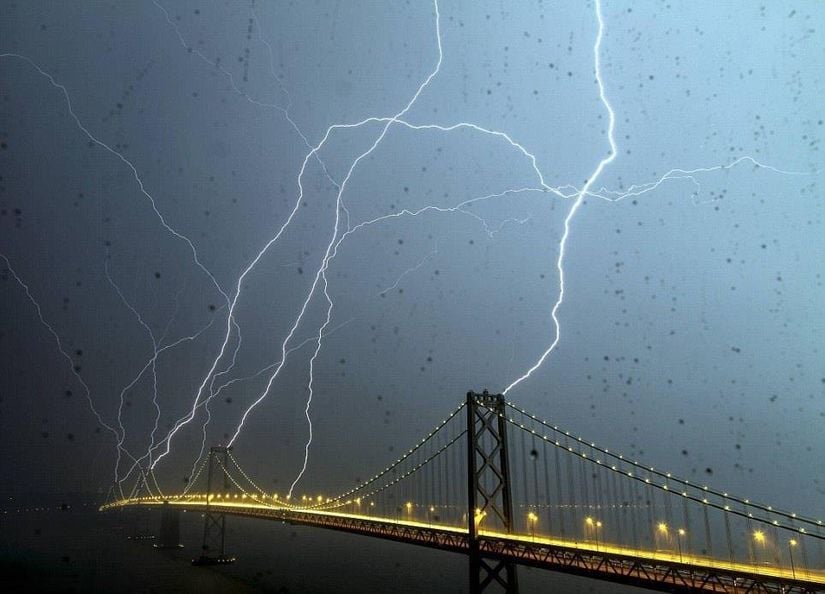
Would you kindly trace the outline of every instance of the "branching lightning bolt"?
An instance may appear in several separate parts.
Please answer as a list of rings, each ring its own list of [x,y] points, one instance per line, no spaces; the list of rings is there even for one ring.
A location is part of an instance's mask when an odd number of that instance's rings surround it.
[[[112,277],[109,270],[109,260],[107,256],[104,266],[105,277],[117,294],[122,302],[134,315],[139,323],[146,331],[152,343],[153,355],[149,364],[152,373],[154,390],[153,401],[156,408],[156,422],[160,415],[160,409],[157,400],[157,377],[156,362],[158,350],[158,342],[153,331],[135,308],[127,299],[119,286]],[[143,371],[121,390],[117,415],[117,421],[120,432],[115,465],[115,478],[118,479],[121,459],[120,453],[126,438],[126,430],[123,424],[122,416],[126,393],[138,382]]]
[[[82,387],[89,407],[98,424],[111,433],[114,437],[119,457],[122,450],[119,434],[117,429],[105,421],[96,406],[91,394],[91,389],[75,367],[74,361],[64,348],[62,340],[54,328],[46,319],[39,303],[34,297],[29,287],[16,272],[8,259],[4,254],[0,254],[0,258],[4,261],[8,271],[24,291],[28,299],[35,308],[40,322],[54,339],[58,349],[63,358],[67,361],[72,374]],[[115,474],[115,482],[117,482],[117,474]],[[131,457],[129,453],[124,451],[127,455]]]
[[[607,98],[601,72],[600,50],[605,27],[601,10],[601,0],[595,0],[596,15],[598,22],[598,31],[595,43],[593,48],[595,76],[599,91],[599,97],[609,115],[608,132],[608,139],[610,147],[607,156],[600,160],[596,168],[588,178],[579,192],[564,221],[562,236],[560,240],[556,264],[559,280],[559,293],[551,311],[551,315],[555,330],[555,338],[532,367],[506,387],[503,393],[507,394],[510,390],[531,376],[534,371],[538,369],[555,349],[561,339],[561,328],[557,313],[563,303],[565,294],[565,276],[564,263],[567,245],[570,235],[571,223],[582,204],[591,186],[601,174],[605,167],[615,159],[617,151],[616,143],[614,138],[615,120],[615,113]]]
[[[396,288],[406,276],[419,270],[421,267],[438,254],[438,244],[436,242],[432,251],[424,257],[417,263],[413,266],[403,271],[397,278],[393,284],[381,290],[376,296],[384,296],[389,292]]]
[[[182,46],[208,64],[216,68],[227,77],[234,92],[242,96],[248,101],[258,106],[275,108],[281,111],[286,119],[310,150],[302,165],[298,180],[299,194],[292,210],[286,220],[275,235],[270,239],[242,272],[238,279],[235,293],[229,305],[226,333],[218,354],[199,387],[191,411],[177,421],[167,436],[157,445],[166,444],[165,450],[152,462],[152,468],[171,451],[171,440],[178,431],[192,420],[201,404],[201,398],[208,382],[210,386],[210,394],[205,400],[207,417],[202,427],[203,440],[198,459],[204,454],[206,439],[206,428],[210,419],[208,404],[215,394],[212,389],[217,376],[228,373],[234,366],[240,344],[236,346],[231,363],[223,372],[216,374],[215,370],[225,354],[234,327],[240,332],[234,319],[234,313],[241,291],[241,287],[244,280],[270,248],[277,242],[295,217],[303,197],[302,178],[310,157],[318,162],[327,178],[335,187],[340,189],[336,181],[331,177],[324,162],[320,159],[319,152],[328,139],[331,132],[338,127],[350,127],[349,125],[331,126],[319,145],[313,147],[309,143],[305,135],[290,116],[288,109],[277,104],[261,102],[251,97],[237,86],[233,74],[216,62],[208,59],[203,53],[189,45],[167,11],[157,0],[152,1],[162,11],[167,22],[174,30]],[[263,38],[259,31],[259,38],[267,47],[270,53],[270,67],[273,77],[277,80],[272,63],[272,48]],[[281,89],[289,96],[281,84]]]
[[[314,365],[322,344],[323,333],[331,320],[333,302],[329,296],[326,272],[333,251],[337,246],[336,241],[339,231],[342,196],[353,173],[360,162],[374,151],[386,135],[391,125],[407,113],[427,86],[440,70],[443,58],[443,52],[440,28],[440,16],[438,2],[434,0],[435,24],[438,53],[437,63],[434,69],[418,88],[406,106],[385,123],[380,133],[368,150],[359,155],[352,163],[340,186],[336,200],[335,224],[332,237],[328,245],[321,265],[299,315],[282,346],[283,362],[271,377],[264,392],[245,412],[231,440],[230,445],[236,440],[248,415],[266,396],[275,378],[286,360],[285,348],[301,321],[318,283],[319,279],[323,279],[323,291],[327,304],[327,314],[324,322],[319,329],[316,348],[310,361],[310,379],[308,385],[309,394],[305,409],[309,430],[309,437],[306,443],[304,461],[301,470],[289,489],[289,496],[306,469],[309,449],[312,441],[312,424],[309,412],[313,395]]]
[[[130,169],[135,180],[141,192],[149,202],[151,207],[164,229],[177,238],[187,244],[192,254],[193,260],[200,270],[206,274],[218,292],[228,301],[228,297],[221,287],[214,275],[203,265],[199,257],[198,252],[193,242],[186,236],[172,227],[158,208],[154,197],[147,191],[135,165],[121,153],[92,134],[76,114],[67,87],[57,82],[53,76],[44,70],[36,63],[28,57],[14,53],[1,53],[0,58],[13,58],[25,61],[49,81],[52,86],[60,90],[64,96],[69,114],[77,126],[86,136],[92,142],[115,156]]]
[[[153,355],[140,371],[121,391],[116,428],[106,424],[96,410],[88,385],[72,367],[75,376],[84,388],[89,405],[98,422],[115,436],[117,451],[114,480],[119,487],[137,468],[148,490],[150,475],[159,489],[152,469],[170,453],[173,437],[203,409],[205,416],[201,429],[201,449],[189,476],[195,476],[206,447],[207,430],[211,417],[209,405],[225,388],[269,373],[265,388],[244,412],[228,445],[236,443],[250,414],[268,395],[290,355],[311,342],[316,344],[309,362],[306,404],[304,410],[308,428],[302,467],[289,488],[289,495],[306,472],[313,436],[310,412],[315,388],[315,370],[323,339],[348,323],[329,329],[334,308],[327,273],[343,242],[354,233],[380,223],[427,214],[454,213],[474,218],[491,238],[508,222],[524,223],[530,219],[506,219],[495,229],[481,216],[469,208],[475,203],[537,192],[573,201],[564,219],[556,262],[559,284],[558,294],[551,310],[554,333],[552,341],[530,368],[504,389],[505,394],[529,378],[557,347],[561,339],[559,312],[565,300],[565,262],[573,223],[577,213],[588,197],[615,202],[649,193],[671,180],[687,180],[695,185],[694,197],[702,190],[696,175],[730,169],[743,163],[784,175],[813,175],[809,172],[786,170],[763,164],[750,156],[740,156],[728,164],[691,169],[673,168],[655,181],[633,185],[621,190],[593,189],[605,168],[612,163],[618,152],[614,136],[616,116],[607,96],[601,70],[601,49],[605,28],[600,0],[595,0],[595,13],[598,29],[593,48],[595,77],[601,102],[609,117],[607,133],[609,149],[580,188],[571,185],[552,187],[547,184],[534,154],[507,134],[468,122],[447,125],[410,123],[404,117],[441,68],[443,56],[438,0],[433,0],[438,56],[436,65],[401,111],[390,117],[368,117],[356,123],[331,124],[317,145],[312,145],[290,115],[291,97],[275,72],[273,48],[263,36],[257,14],[252,10],[259,40],[268,50],[270,71],[286,98],[286,105],[262,101],[249,95],[237,85],[231,72],[187,42],[178,26],[158,0],[152,0],[175,32],[182,47],[226,77],[233,92],[254,105],[279,110],[309,150],[304,158],[297,177],[298,193],[293,207],[275,233],[241,271],[230,297],[200,260],[193,242],[169,225],[146,190],[135,166],[122,154],[93,136],[76,115],[67,89],[29,58],[13,53],[0,54],[0,58],[14,58],[26,61],[63,93],[70,114],[81,131],[94,143],[116,156],[129,167],[142,192],[165,229],[188,245],[196,265],[206,274],[225,300],[227,311],[226,325],[218,352],[196,391],[191,409],[176,421],[163,439],[156,441],[160,412],[158,397],[156,362],[160,354],[184,342],[194,340],[213,325],[163,347],[172,319],[159,340],[113,280],[106,264],[106,276],[123,302],[149,334],[153,347]],[[413,131],[433,130],[446,133],[461,130],[493,136],[506,142],[530,161],[538,183],[467,199],[452,206],[433,204],[414,210],[408,209],[352,224],[344,200],[345,190],[360,162],[376,150],[394,124]],[[242,344],[240,328],[234,316],[244,281],[291,225],[297,214],[304,195],[304,175],[311,160],[315,161],[337,191],[332,233],[309,290],[280,347],[280,359],[250,376],[224,380],[234,368]],[[126,430],[122,421],[124,397],[148,370],[152,372],[156,414],[147,452],[137,460],[125,448]],[[339,183],[331,177],[321,157],[321,152],[333,133],[373,125],[380,124],[380,131],[367,150],[353,160],[343,180]],[[327,313],[315,334],[296,345],[291,345],[320,284]],[[11,273],[35,306],[41,322],[56,340],[61,353],[72,364],[72,359],[65,351],[58,335],[45,319],[29,288],[12,269],[7,258],[0,254]],[[437,243],[434,250],[412,267],[402,272],[393,285],[381,291],[379,296],[398,286],[405,276],[416,271],[437,254]],[[122,453],[134,461],[131,468],[121,479],[119,472]],[[148,459],[148,473],[140,464]]]
[[[172,227],[158,208],[154,197],[147,191],[142,179],[135,165],[120,152],[98,138],[85,126],[75,112],[71,98],[67,88],[30,58],[19,54],[7,52],[8,53],[0,53],[0,58],[10,58],[22,60],[27,63],[48,80],[51,85],[61,91],[66,102],[68,112],[76,125],[90,141],[115,156],[130,169],[140,191],[149,202],[152,210],[165,230],[178,239],[184,242],[189,247],[195,264],[208,277],[215,288],[223,297],[225,301],[229,304],[229,297],[223,290],[215,277],[204,265],[201,261],[197,250],[193,242],[186,236]],[[120,449],[118,449],[118,465],[120,460]],[[115,478],[117,481],[117,469],[115,469]],[[84,382],[84,389],[89,390]]]
[[[122,421],[123,408],[126,394],[138,383],[147,371],[151,369],[152,385],[152,403],[155,409],[154,423],[149,436],[149,451],[151,452],[155,439],[160,420],[161,412],[159,401],[157,370],[157,362],[161,354],[186,342],[194,341],[210,328],[214,322],[214,318],[205,326],[193,334],[182,337],[167,345],[163,345],[170,328],[176,317],[179,306],[180,290],[175,296],[175,311],[168,321],[160,338],[156,338],[154,332],[135,307],[126,297],[120,287],[112,277],[109,268],[109,260],[107,256],[104,267],[104,272],[107,280],[119,297],[122,302],[136,318],[140,326],[145,329],[151,341],[153,352],[150,358],[132,379],[120,391],[117,415],[117,421],[120,432],[115,470],[116,481],[123,483],[135,468],[135,464],[121,479],[119,472],[121,459],[120,451],[126,438],[126,430]],[[147,456],[143,456],[135,462],[140,464]]]

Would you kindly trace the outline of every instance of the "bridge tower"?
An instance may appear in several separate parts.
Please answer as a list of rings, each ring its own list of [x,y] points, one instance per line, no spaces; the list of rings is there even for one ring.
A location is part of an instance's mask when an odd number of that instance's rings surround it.
[[[214,497],[225,494],[229,489],[229,478],[227,472],[229,453],[229,447],[215,446],[210,448],[208,460],[208,481],[207,486],[206,509],[204,516],[204,526],[201,556],[191,562],[195,565],[209,565],[233,563],[236,558],[226,555],[225,548],[225,535],[226,517],[218,508],[211,505]]]
[[[470,594],[496,590],[511,594],[518,593],[518,582],[515,564],[485,556],[481,550],[479,534],[483,531],[483,525],[492,525],[498,530],[509,532],[513,529],[512,497],[507,444],[506,401],[502,394],[491,395],[485,390],[480,394],[468,391],[466,405],[467,418],[468,522],[470,569]]]

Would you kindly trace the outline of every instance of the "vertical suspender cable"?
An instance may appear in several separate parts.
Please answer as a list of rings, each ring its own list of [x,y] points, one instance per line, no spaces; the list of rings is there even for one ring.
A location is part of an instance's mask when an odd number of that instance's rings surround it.
[[[653,503],[654,505],[654,494],[652,491],[652,487],[649,481],[649,474],[645,488],[645,492],[649,529],[652,539],[652,544],[655,550],[657,539],[657,527],[654,516]]]
[[[576,497],[575,482],[575,475],[573,459],[574,454],[569,445],[569,436],[565,436],[565,442],[566,446],[565,457],[567,461],[568,487],[568,496],[567,500],[572,513],[573,525],[572,530],[574,535],[580,534],[583,528],[579,521],[578,506],[578,497]]]
[[[691,525],[690,513],[689,508],[689,498],[682,496],[683,504],[683,513],[684,529],[686,533],[686,545],[687,551],[689,554],[692,550],[692,539],[693,531]]]
[[[629,478],[633,495],[632,505],[631,509],[632,513],[630,520],[632,529],[634,545],[637,549],[641,547],[639,539],[639,534],[638,527],[641,517],[639,488],[638,481],[632,478]]]
[[[724,510],[721,512],[724,517],[725,526],[729,558],[732,564],[734,561],[735,556],[734,551],[734,545],[731,533],[730,522],[730,514],[726,511],[728,506],[723,504]],[[728,500],[723,498],[723,502],[726,502]]]
[[[711,557],[713,556],[713,549],[711,536],[710,525],[708,510],[708,504],[703,504],[704,523],[705,535],[706,554]]]
[[[578,457],[580,473],[580,479],[583,495],[583,501],[586,517],[590,517],[592,514],[589,491],[587,481],[587,474],[588,472],[587,463],[582,455],[584,451],[579,451],[577,455]]]
[[[542,450],[541,455],[543,460],[544,480],[544,495],[545,513],[547,520],[547,528],[548,534],[553,534],[553,511],[551,507],[549,460],[548,453],[548,444],[546,440],[542,440]]]
[[[531,434],[531,449],[529,454],[529,458],[532,462],[533,484],[533,501],[536,512],[538,513],[540,504],[538,481],[538,453],[535,434]]]
[[[519,431],[521,438],[521,451],[514,456],[511,456],[511,460],[515,460],[520,462],[522,473],[522,478],[521,485],[515,485],[520,488],[521,492],[521,496],[514,499],[523,503],[526,507],[525,514],[531,509],[529,490],[529,485],[527,471],[527,456],[526,433],[523,429]],[[525,425],[525,416],[522,412],[521,417],[521,425]]]
[[[562,472],[560,456],[560,448],[558,446],[553,447],[555,456],[556,490],[557,492],[557,501],[556,503],[558,511],[560,526],[560,530],[563,540],[566,536],[565,523],[565,515],[568,509],[566,501],[563,496],[563,489]]]

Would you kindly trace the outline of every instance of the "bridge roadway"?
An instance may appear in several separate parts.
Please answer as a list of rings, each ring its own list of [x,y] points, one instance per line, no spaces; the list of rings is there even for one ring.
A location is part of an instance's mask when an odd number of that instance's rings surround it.
[[[825,571],[800,568],[795,569],[726,561],[693,554],[637,549],[606,543],[564,540],[538,535],[511,534],[485,530],[479,527],[479,547],[483,555],[530,566],[667,592],[713,592],[731,594],[758,593],[784,594],[825,592]],[[469,550],[467,529],[447,525],[384,517],[290,507],[247,500],[213,500],[209,501],[209,509],[234,516],[258,518],[323,528],[397,541],[466,554]],[[103,506],[101,510],[132,506],[161,507],[166,504],[190,511],[206,512],[207,506],[203,496],[171,497],[120,500]]]

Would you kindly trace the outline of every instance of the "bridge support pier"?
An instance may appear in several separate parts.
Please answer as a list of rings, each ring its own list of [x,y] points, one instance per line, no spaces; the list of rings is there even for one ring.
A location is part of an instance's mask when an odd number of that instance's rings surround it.
[[[127,538],[130,540],[151,540],[155,538],[155,534],[150,527],[150,516],[151,510],[140,508],[125,511],[124,515],[126,519],[127,529]]]
[[[153,540],[155,535],[151,527],[151,510],[139,507],[128,512],[129,532],[127,538],[130,540]],[[147,486],[147,472],[142,466],[138,468],[139,474],[134,488],[131,497],[139,498],[144,494],[144,489],[149,493]],[[117,488],[116,484],[113,488]]]
[[[510,594],[518,594],[518,583],[516,566],[513,562],[487,557],[481,552],[480,541],[483,537],[483,522],[494,529],[511,533],[513,525],[512,499],[508,457],[505,400],[503,394],[491,395],[486,390],[480,394],[468,391],[466,405],[467,418],[468,522],[470,586],[471,594],[498,591]]]
[[[166,502],[161,511],[161,517],[159,534],[154,545],[155,548],[164,549],[169,549],[182,548],[183,546],[180,542],[180,509],[174,509]]]
[[[212,565],[233,563],[235,558],[227,555],[225,549],[225,536],[226,518],[224,513],[220,512],[218,507],[212,505],[213,499],[226,493],[229,489],[229,479],[227,473],[229,448],[221,446],[210,447],[208,463],[208,480],[206,504],[206,510],[204,514],[204,526],[201,557],[192,560],[193,565]],[[216,470],[221,473],[222,479],[216,494],[213,481],[216,477]]]

